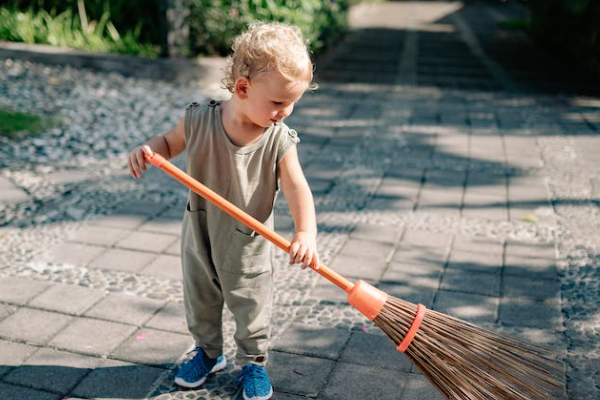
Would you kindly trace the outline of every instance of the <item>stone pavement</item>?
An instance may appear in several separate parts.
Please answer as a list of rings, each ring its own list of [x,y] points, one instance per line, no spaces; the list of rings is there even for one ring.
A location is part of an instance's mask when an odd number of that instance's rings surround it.
[[[525,10],[516,3],[482,2],[393,2],[357,6],[352,15],[353,29],[345,41],[316,65],[320,90],[306,94],[288,123],[301,133],[300,157],[316,198],[322,261],[351,280],[365,279],[392,295],[559,350],[565,356],[566,397],[575,400],[600,398],[600,233],[599,197],[600,100],[592,85],[566,74],[556,74],[556,64],[517,33],[497,30],[497,21],[524,16]],[[2,160],[0,206],[7,208],[30,201],[37,207],[0,227],[0,400],[35,399],[241,399],[234,380],[240,366],[232,365],[208,379],[202,390],[184,391],[171,384],[175,369],[192,345],[183,317],[179,263],[180,222],[186,191],[160,171],[150,170],[142,180],[131,180],[122,164],[109,168],[109,175],[93,174],[86,165],[43,176],[51,196],[36,196],[37,186],[22,187],[10,160]],[[344,293],[314,273],[287,267],[284,254],[278,254],[273,342],[269,368],[277,399],[441,399],[431,386],[371,323],[346,303]],[[283,197],[276,205],[277,230],[289,237],[293,226]],[[235,326],[228,312],[224,317],[225,333],[230,339]],[[234,344],[228,339],[224,353],[233,360]]]

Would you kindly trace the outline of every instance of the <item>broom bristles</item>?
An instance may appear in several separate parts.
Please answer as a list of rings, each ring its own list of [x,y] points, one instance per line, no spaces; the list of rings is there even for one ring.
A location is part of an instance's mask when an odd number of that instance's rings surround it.
[[[563,364],[558,358],[558,353],[553,351],[432,310],[427,310],[416,336],[405,353],[425,377],[448,399],[489,400],[494,399],[545,400],[564,393]],[[383,308],[373,321],[397,346],[404,339],[416,315],[416,305],[404,300],[389,296]]]

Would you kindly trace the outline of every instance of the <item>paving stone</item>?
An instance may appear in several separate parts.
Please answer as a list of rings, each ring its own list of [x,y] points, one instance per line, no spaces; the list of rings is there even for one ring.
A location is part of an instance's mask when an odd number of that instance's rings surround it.
[[[50,342],[50,346],[75,352],[97,356],[107,356],[135,331],[134,326],[85,318],[79,318],[70,325]]]
[[[121,294],[111,294],[101,301],[84,314],[85,316],[130,324],[137,325],[141,325],[153,317],[156,312],[164,305],[164,301],[129,295]]]
[[[510,276],[512,275],[527,278],[554,279],[557,277],[558,273],[555,260],[551,259],[532,257],[524,257],[507,255],[505,258],[504,274]]]
[[[402,399],[419,400],[443,400],[444,398],[426,378],[419,374],[410,374],[407,378],[404,391],[402,395]]]
[[[274,393],[273,398],[279,400],[306,400],[306,396],[295,395],[274,390]]]
[[[180,256],[181,254],[181,238],[179,237],[174,243],[164,250],[164,253],[174,255]]]
[[[345,254],[336,256],[330,264],[331,268],[342,275],[348,278],[352,278],[363,279],[369,281],[377,281],[381,278],[386,266],[386,262],[377,257],[373,258],[354,256]]]
[[[182,225],[182,218],[180,214],[177,218],[170,218],[160,217],[154,218],[143,224],[139,229],[140,231],[160,233],[162,234],[181,235]]]
[[[505,275],[503,278],[503,295],[509,297],[524,297],[541,300],[549,299],[550,300],[560,301],[561,296],[560,287],[560,283],[557,278],[553,279],[543,279],[538,276],[533,275],[529,277]]]
[[[467,191],[464,198],[462,211],[462,215],[465,217],[473,218],[477,217],[485,219],[494,220],[507,221],[509,216],[507,203],[505,198]]]
[[[495,322],[498,315],[499,298],[464,293],[450,292],[440,290],[437,294],[434,303],[434,309],[439,312],[475,323],[486,323]]]
[[[463,189],[438,189],[426,188],[424,187],[420,194],[417,207],[418,210],[427,211],[434,209],[439,209],[448,212],[456,211],[460,210],[463,196]]]
[[[453,250],[450,255],[447,268],[450,269],[462,270],[478,272],[485,272],[499,274],[502,267],[502,256],[498,254],[488,254],[457,250]]]
[[[381,282],[385,284],[395,284],[410,285],[418,287],[423,287],[436,289],[439,287],[440,279],[444,268],[440,266],[422,265],[412,265],[405,263],[391,262],[382,277]]]
[[[147,221],[149,217],[145,215],[127,214],[108,214],[110,215],[100,216],[95,219],[90,221],[90,224],[99,226],[103,226],[115,228],[123,230],[127,230],[131,231],[137,228]]]
[[[37,400],[58,400],[62,399],[63,395],[54,394],[50,393],[8,384],[2,383],[0,381],[0,400],[14,400],[18,399]]]
[[[152,252],[161,252],[165,250],[177,240],[177,236],[156,233],[135,231],[118,242],[117,246],[122,248]]]
[[[0,336],[6,338],[13,340],[23,341],[40,345],[44,345],[53,337],[73,320],[73,318],[65,315],[26,308],[21,308],[15,313],[3,320],[0,324]]]
[[[555,245],[552,243],[534,243],[510,241],[507,241],[506,246],[506,256],[523,257],[541,259],[555,259],[556,253]]]
[[[84,398],[107,399],[142,399],[146,397],[151,386],[165,371],[163,369],[146,366],[120,362],[115,360],[105,360],[100,366],[96,368],[72,391],[72,395]]]
[[[332,284],[324,279],[318,281],[316,285],[314,286],[310,292],[310,297],[315,299],[322,304],[347,304],[347,293],[342,290],[336,286]]]
[[[355,227],[350,236],[353,239],[364,240],[387,243],[393,245],[397,242],[403,230],[395,227],[372,225],[371,224],[359,223]]]
[[[79,229],[70,239],[71,241],[95,245],[98,246],[104,246],[111,247],[129,233],[122,229],[101,226],[87,225]]]
[[[391,296],[416,304],[420,303],[428,307],[432,307],[436,289],[419,287],[410,285],[388,284],[383,283],[377,286],[381,290]]]
[[[334,360],[338,359],[342,350],[348,341],[350,334],[347,330],[335,329],[329,329],[317,326],[312,326],[294,323],[287,330],[274,340],[271,349],[288,353],[332,359]]]
[[[30,279],[6,276],[8,277],[0,277],[0,301],[17,304],[24,305],[34,297],[50,287],[51,283]]]
[[[25,386],[30,386],[36,389],[51,391],[62,393],[67,393],[77,384],[79,380],[101,361],[98,359],[50,349],[41,349],[28,359],[26,364],[13,369],[4,379],[7,383],[19,384]]]
[[[284,391],[289,394],[302,395],[312,397],[316,397],[326,385],[327,378],[335,364],[332,360],[313,357],[309,357],[291,354],[275,351],[269,351],[269,363],[267,368],[274,390],[279,391]]]
[[[392,262],[406,263],[412,265],[421,265],[436,268],[443,268],[446,262],[448,251],[447,249],[437,247],[433,248],[427,248],[408,246],[403,245],[397,249],[392,258]]]
[[[79,266],[85,266],[87,265],[106,250],[104,247],[90,245],[78,243],[66,242],[67,243],[62,243],[52,248],[45,253],[36,258],[34,262],[61,264],[65,264]]]
[[[2,304],[0,304],[0,321],[9,315],[13,313],[17,310],[17,308],[13,306]]]
[[[410,249],[411,248],[435,248],[444,249],[448,247],[452,239],[452,235],[442,233],[427,231],[423,231],[411,229],[407,229],[404,233],[401,243],[402,248]]]
[[[57,284],[31,300],[29,304],[31,306],[68,314],[81,314],[106,295],[103,290],[93,289],[78,286],[62,284]]]
[[[34,352],[39,348],[18,343],[0,340],[0,378],[13,368],[22,364]]]
[[[116,215],[122,214],[129,215],[133,214],[148,215],[150,216],[159,214],[167,209],[167,205],[161,202],[147,201],[142,201],[138,200],[133,202],[126,202],[121,205],[115,212]]]
[[[181,259],[179,256],[165,255],[160,255],[155,259],[145,268],[140,272],[143,274],[147,274],[163,278],[180,281],[183,279],[182,272]]]
[[[453,250],[459,250],[466,251],[473,253],[492,254],[502,256],[504,249],[504,242],[496,241],[484,238],[471,238],[460,236],[456,236],[453,243]]]
[[[415,200],[421,183],[420,181],[411,182],[410,180],[395,178],[397,177],[385,177],[382,181],[380,186],[376,189],[375,195],[380,198],[394,199],[399,200]]]
[[[150,328],[188,334],[189,332],[187,325],[184,306],[180,303],[169,303],[161,310],[149,321],[144,325]]]
[[[113,357],[123,360],[142,364],[165,367],[172,367],[178,360],[193,344],[193,340],[190,335],[185,335],[171,332],[167,332],[145,328],[140,329],[124,343],[113,353]]]
[[[393,342],[386,336],[378,334],[373,334],[361,332],[352,332],[350,339],[344,348],[340,357],[339,361],[346,363],[391,369],[403,372],[409,372],[412,368],[412,364],[408,358],[403,354],[397,351]]]
[[[365,207],[369,210],[395,211],[398,212],[411,212],[414,207],[414,200],[410,199],[400,198],[391,198],[383,196],[375,195],[367,204]]]
[[[338,362],[335,366],[321,397],[320,398],[331,400],[337,399],[354,400],[374,399],[387,400],[398,399],[401,394],[407,378],[406,374],[400,373],[395,370],[391,370],[378,367],[360,365]],[[347,378],[352,376],[352,380]]]
[[[373,260],[377,260],[388,261],[393,250],[393,245],[370,240],[349,239],[344,245],[340,251],[339,254],[346,256],[353,256],[365,258]]]
[[[512,298],[506,297],[501,299],[499,314],[499,321],[504,324],[516,326],[558,330],[562,329],[562,317],[560,303],[551,300],[541,301],[525,298]]]
[[[485,295],[490,296],[500,296],[500,284],[501,280],[499,274],[472,271],[468,270],[454,269],[449,268],[444,274],[441,283],[440,288],[444,290]]]
[[[137,251],[122,249],[108,249],[99,257],[94,260],[89,266],[89,268],[112,270],[130,272],[140,272],[145,268],[156,258],[155,254]]]

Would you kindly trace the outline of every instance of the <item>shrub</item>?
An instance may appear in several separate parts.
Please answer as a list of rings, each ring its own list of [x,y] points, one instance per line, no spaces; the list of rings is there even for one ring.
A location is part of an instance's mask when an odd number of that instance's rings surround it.
[[[576,62],[585,68],[600,75],[600,2],[596,0],[530,0],[531,16],[530,31],[535,40],[550,49]]]
[[[344,0],[289,0],[285,1],[265,0],[190,0],[190,26],[193,52],[214,55],[225,55],[229,53],[234,38],[253,21],[276,21],[297,25],[309,41],[312,51],[319,51],[329,46],[343,35],[347,28],[348,1]]]

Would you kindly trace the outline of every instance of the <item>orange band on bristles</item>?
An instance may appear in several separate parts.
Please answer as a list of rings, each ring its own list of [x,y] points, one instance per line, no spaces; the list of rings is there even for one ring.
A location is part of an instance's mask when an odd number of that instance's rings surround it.
[[[425,314],[426,308],[423,304],[418,304],[416,314],[411,326],[402,342],[397,346],[397,350],[404,353],[412,342],[417,332],[421,325],[423,318]]]

